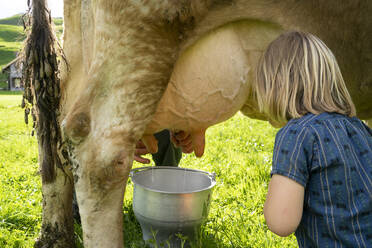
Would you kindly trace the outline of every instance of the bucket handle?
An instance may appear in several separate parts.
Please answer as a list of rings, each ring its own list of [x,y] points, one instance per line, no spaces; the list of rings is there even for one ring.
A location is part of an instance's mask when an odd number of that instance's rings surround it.
[[[198,172],[206,174],[215,182],[216,180],[216,174],[213,172],[208,172],[196,169],[184,168],[172,166],[148,166],[144,167],[140,167],[132,169],[131,170],[129,174],[130,177],[133,177],[136,172],[137,174],[137,172],[149,169],[170,169],[183,170],[183,171],[186,169],[188,171]]]

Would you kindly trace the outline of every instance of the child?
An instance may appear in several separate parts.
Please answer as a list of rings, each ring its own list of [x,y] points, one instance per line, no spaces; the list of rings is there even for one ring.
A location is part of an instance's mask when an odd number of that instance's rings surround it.
[[[262,57],[257,69],[257,81],[255,86],[260,110],[270,116],[270,122],[279,125],[286,124],[276,135],[273,158],[272,175],[264,208],[265,219],[270,230],[281,236],[287,236],[294,232],[300,247],[372,247],[372,131],[357,118],[355,108],[344,82],[335,58],[332,53],[323,42],[313,35],[299,32],[290,32],[282,35],[270,44]]]

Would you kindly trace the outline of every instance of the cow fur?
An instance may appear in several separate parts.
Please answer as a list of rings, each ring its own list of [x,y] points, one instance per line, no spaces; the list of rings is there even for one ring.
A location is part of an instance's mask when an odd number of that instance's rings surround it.
[[[293,29],[313,33],[322,39],[331,49],[337,58],[360,118],[371,118],[372,114],[370,97],[372,92],[371,60],[372,52],[372,17],[372,4],[369,0],[327,1],[305,0],[300,1],[290,0],[277,1],[271,0],[161,0],[64,0],[64,42],[63,47],[70,69],[62,63],[61,70],[61,92],[60,113],[58,121],[63,130],[65,144],[69,152],[74,182],[81,213],[85,247],[123,247],[122,226],[122,206],[126,183],[132,164],[135,143],[140,139],[152,117],[169,80],[175,62],[185,50],[205,35],[226,24],[243,21],[253,24],[258,23],[263,26],[257,36],[245,36],[241,33],[244,40],[242,46],[249,54],[251,43],[261,43],[267,27],[276,30],[277,34]],[[52,213],[55,206],[52,202],[52,194],[59,194],[60,203],[68,207],[72,188],[71,184],[61,185],[59,177],[66,177],[61,173],[56,173],[58,177],[54,182],[44,184],[55,190],[43,191],[47,204],[43,206],[43,212]],[[61,215],[44,215],[43,228],[44,236],[53,235],[45,226],[51,226],[61,237],[71,232],[65,230],[72,227],[65,221],[70,217],[68,211]],[[253,117],[258,113],[250,97],[241,110]],[[45,241],[47,247],[68,247],[72,244],[59,244],[50,245]],[[255,52],[262,53],[264,46]]]

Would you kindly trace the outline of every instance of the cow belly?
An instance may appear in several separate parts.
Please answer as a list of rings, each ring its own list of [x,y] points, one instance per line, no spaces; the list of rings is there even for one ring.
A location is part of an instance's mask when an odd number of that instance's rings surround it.
[[[228,119],[244,106],[252,106],[251,85],[254,75],[255,67],[262,52],[268,43],[278,35],[278,30],[262,23],[248,22],[240,22],[226,25],[210,33],[183,52],[176,63],[168,86],[159,104],[152,121],[148,127],[146,133],[151,134],[163,129],[180,130],[191,132],[199,130],[204,130],[210,126]]]

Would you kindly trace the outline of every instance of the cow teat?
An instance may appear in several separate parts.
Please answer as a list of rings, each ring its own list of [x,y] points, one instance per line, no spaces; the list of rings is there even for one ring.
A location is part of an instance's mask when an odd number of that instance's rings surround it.
[[[84,112],[77,112],[79,113],[74,113],[67,116],[64,120],[62,124],[63,131],[64,135],[68,137],[72,142],[77,143],[78,143],[89,134],[90,130],[90,117],[88,113]]]
[[[142,138],[142,140],[146,147],[149,152],[153,154],[158,152],[158,142],[154,136],[155,135],[144,135]]]

